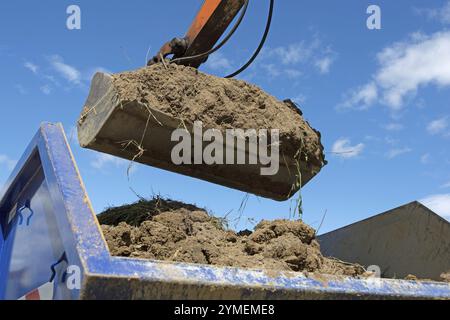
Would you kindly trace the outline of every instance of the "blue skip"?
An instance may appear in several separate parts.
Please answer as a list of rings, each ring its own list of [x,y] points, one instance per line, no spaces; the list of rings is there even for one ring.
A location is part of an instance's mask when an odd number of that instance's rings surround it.
[[[293,273],[278,273],[254,270],[121,258],[111,256],[87,194],[61,125],[47,123],[42,125],[25,152],[3,190],[0,200],[0,299],[69,299],[73,300],[94,299],[299,299],[450,299],[450,285],[445,283],[371,279],[365,280],[341,277]]]

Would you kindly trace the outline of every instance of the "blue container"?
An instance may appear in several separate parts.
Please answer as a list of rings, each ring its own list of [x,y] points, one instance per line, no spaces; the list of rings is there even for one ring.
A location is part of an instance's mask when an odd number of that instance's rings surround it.
[[[7,184],[0,199],[0,299],[38,298],[63,299],[307,299],[450,299],[450,285],[443,283],[371,279],[367,280],[330,276],[260,271],[123,258],[111,256],[86,192],[62,128],[60,124],[43,124],[23,155]]]

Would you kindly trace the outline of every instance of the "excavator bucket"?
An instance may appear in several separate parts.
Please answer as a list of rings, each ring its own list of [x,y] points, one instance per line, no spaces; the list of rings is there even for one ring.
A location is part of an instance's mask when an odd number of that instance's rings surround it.
[[[94,76],[90,93],[78,123],[79,142],[82,147],[196,178],[278,201],[287,200],[316,175],[326,163],[319,133],[312,129],[292,103],[282,102],[268,95],[258,88],[242,81],[219,78],[204,74],[195,69],[183,66],[159,64],[139,70],[113,75],[98,73]],[[227,140],[232,129],[243,129],[245,144],[240,144],[237,139]],[[202,157],[213,141],[216,147],[211,154],[217,161],[211,162]],[[205,132],[211,128],[215,139],[202,139]],[[188,147],[180,151],[181,137],[192,138],[186,142]],[[251,133],[258,135],[255,141],[251,139]],[[198,130],[199,123],[204,126],[200,134]],[[177,160],[180,155],[185,161],[181,163]],[[264,145],[262,137],[267,137]],[[252,146],[256,140],[257,147]]]

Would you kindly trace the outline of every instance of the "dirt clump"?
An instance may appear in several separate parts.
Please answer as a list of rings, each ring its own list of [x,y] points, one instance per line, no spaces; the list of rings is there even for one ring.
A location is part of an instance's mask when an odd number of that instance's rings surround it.
[[[445,273],[444,273],[441,275],[441,279],[445,282],[446,282],[450,283],[450,269],[449,272]]]
[[[258,87],[241,80],[221,78],[203,73],[193,68],[172,64],[165,66],[161,63],[152,66],[133,71],[113,75],[113,83],[119,97],[124,103],[136,101],[142,105],[146,105],[157,109],[178,119],[191,123],[202,121],[205,128],[225,130],[230,129],[265,129],[269,130],[276,129],[280,130],[280,152],[286,156],[292,157],[302,161],[306,161],[317,173],[326,163],[320,133],[312,128],[304,119],[301,111],[289,100],[283,102],[268,94]]]
[[[118,256],[156,260],[214,265],[280,271],[287,271],[306,272],[357,277],[363,275],[365,271],[361,266],[345,263],[322,256],[319,244],[315,237],[315,230],[300,221],[277,220],[273,221],[263,221],[256,226],[254,232],[237,233],[223,227],[223,221],[210,215],[205,211],[189,205],[185,206],[173,207],[173,202],[159,199],[147,202],[147,208],[156,209],[141,215],[130,206],[117,210],[112,209],[99,216],[103,231],[112,255]],[[130,209],[139,215],[137,219],[129,215]],[[137,208],[143,207],[145,203],[139,202]],[[113,214],[120,218],[112,219]],[[128,222],[120,220],[126,217]],[[113,222],[107,226],[106,221]]]
[[[417,276],[413,275],[409,274],[411,275],[407,275],[404,279],[404,280],[409,281],[418,281],[420,280]]]

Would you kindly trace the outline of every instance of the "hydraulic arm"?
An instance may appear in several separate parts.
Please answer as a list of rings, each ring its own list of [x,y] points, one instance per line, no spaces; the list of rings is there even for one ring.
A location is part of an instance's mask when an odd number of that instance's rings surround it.
[[[215,45],[241,10],[246,10],[249,0],[205,0],[190,28],[184,37],[180,38],[175,38],[164,45],[160,50],[157,55],[148,62],[149,65],[160,62],[172,54],[177,63],[197,68],[208,59],[208,55],[203,54],[210,51]],[[236,29],[240,22],[236,23]]]

